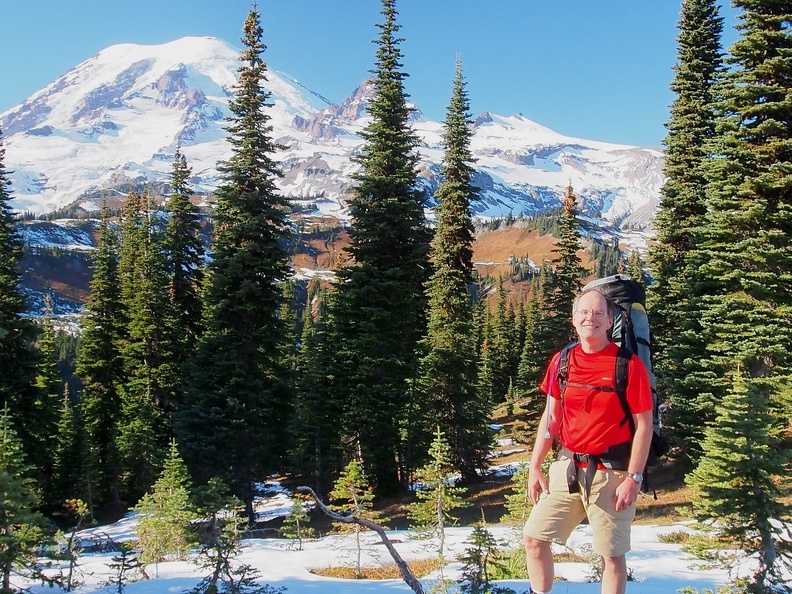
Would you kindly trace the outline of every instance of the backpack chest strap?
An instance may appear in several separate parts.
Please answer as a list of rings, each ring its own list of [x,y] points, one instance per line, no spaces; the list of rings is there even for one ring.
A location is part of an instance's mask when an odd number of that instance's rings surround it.
[[[586,384],[566,381],[564,382],[566,387],[571,387],[584,389],[595,390],[606,392],[616,392],[617,390],[615,386],[610,385],[600,385]]]

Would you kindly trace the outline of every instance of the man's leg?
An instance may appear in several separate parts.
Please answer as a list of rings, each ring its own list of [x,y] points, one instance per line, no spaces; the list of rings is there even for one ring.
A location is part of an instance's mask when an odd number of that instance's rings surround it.
[[[554,572],[551,542],[565,543],[572,531],[585,517],[585,510],[579,493],[570,494],[566,477],[571,461],[561,460],[551,464],[548,474],[550,492],[542,495],[532,510],[523,530],[523,538],[526,552],[527,564],[531,586],[534,592],[550,592],[553,584]]]
[[[526,563],[532,591],[537,592],[550,592],[552,588],[554,580],[554,565],[550,542],[540,540],[524,535],[523,537],[526,554]]]
[[[590,503],[586,508],[593,535],[593,551],[602,557],[603,565],[601,594],[626,594],[627,569],[625,553],[630,550],[630,540],[631,524],[635,514],[635,504],[617,512],[615,508],[615,490],[625,477],[624,472],[611,470],[605,471],[598,470],[592,485]]]
[[[627,574],[626,556],[622,555],[617,557],[603,557],[602,589],[601,590],[602,594],[625,594],[626,590]]]

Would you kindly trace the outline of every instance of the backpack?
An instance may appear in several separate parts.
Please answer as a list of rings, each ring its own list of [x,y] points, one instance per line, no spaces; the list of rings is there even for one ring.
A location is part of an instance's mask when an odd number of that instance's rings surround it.
[[[652,367],[652,349],[649,322],[645,307],[646,294],[643,286],[628,275],[617,274],[592,281],[583,287],[582,291],[593,289],[605,295],[617,306],[610,338],[619,346],[616,364],[614,390],[617,394],[626,417],[622,422],[629,422],[633,434],[635,430],[634,421],[626,398],[627,380],[627,371],[629,360],[634,355],[640,357],[648,372],[653,400],[653,429],[652,442],[646,466],[656,466],[661,458],[669,452],[669,445],[662,433],[656,382]],[[560,393],[563,394],[568,373],[568,352],[575,342],[561,350],[557,371]]]

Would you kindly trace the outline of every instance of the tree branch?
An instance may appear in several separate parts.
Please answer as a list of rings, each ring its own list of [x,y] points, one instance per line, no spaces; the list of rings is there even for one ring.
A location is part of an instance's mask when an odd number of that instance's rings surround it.
[[[417,594],[425,594],[420,582],[411,571],[409,567],[399,554],[387,536],[382,526],[363,518],[352,515],[348,516],[341,515],[334,512],[325,505],[311,488],[306,486],[298,486],[295,491],[309,494],[312,496],[320,510],[335,521],[345,523],[354,523],[365,527],[377,533],[390,554],[401,573],[403,579],[412,590]]]

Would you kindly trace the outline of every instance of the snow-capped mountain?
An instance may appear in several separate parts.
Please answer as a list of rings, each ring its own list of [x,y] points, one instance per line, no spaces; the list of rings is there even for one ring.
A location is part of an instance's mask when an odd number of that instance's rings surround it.
[[[190,181],[198,193],[210,194],[218,182],[217,163],[231,155],[224,128],[238,65],[238,50],[218,38],[188,37],[160,45],[117,44],[86,60],[18,106],[0,114],[6,152],[5,164],[11,175],[14,209],[41,214],[121,188],[150,184],[158,188],[168,183],[175,149],[180,145],[194,174]],[[476,215],[484,217],[529,214],[558,205],[570,183],[583,202],[583,213],[622,227],[647,228],[651,223],[663,178],[663,153],[657,149],[611,144],[562,136],[519,115],[505,117],[485,112],[476,119],[471,146],[477,171],[476,183],[481,189],[481,200],[473,207]],[[367,123],[366,103],[372,89],[367,81],[340,105],[334,105],[285,74],[270,69],[266,86],[272,95],[270,112],[274,138],[284,147],[277,156],[284,174],[279,186],[284,194],[310,211],[346,217],[345,197],[356,167],[349,158],[363,144],[359,133]],[[442,156],[442,123],[426,120],[416,108],[413,124],[421,143],[421,179],[431,193],[437,187]]]

